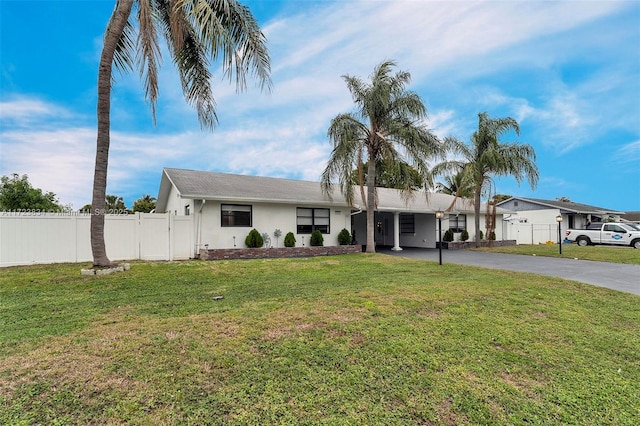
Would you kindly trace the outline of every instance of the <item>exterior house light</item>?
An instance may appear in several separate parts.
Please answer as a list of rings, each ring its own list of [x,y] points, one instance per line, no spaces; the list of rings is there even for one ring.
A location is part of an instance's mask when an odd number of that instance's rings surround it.
[[[439,236],[438,240],[439,254],[439,265],[442,265],[442,228],[441,223],[444,216],[444,212],[441,210],[439,210],[435,212],[435,216],[438,220],[438,232]]]
[[[563,220],[563,218],[561,214],[556,216],[556,220],[558,224],[558,240],[559,250],[559,254],[562,255],[562,249],[561,230],[561,224]]]

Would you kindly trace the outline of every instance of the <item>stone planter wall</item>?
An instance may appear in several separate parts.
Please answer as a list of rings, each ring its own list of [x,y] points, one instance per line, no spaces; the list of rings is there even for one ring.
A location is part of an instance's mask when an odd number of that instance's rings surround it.
[[[207,260],[253,259],[272,258],[290,258],[303,257],[326,256],[355,253],[362,253],[362,245],[345,245],[343,246],[299,247],[281,248],[241,248],[200,250],[199,255],[200,259]]]
[[[443,242],[442,248],[452,250],[458,250],[474,248],[477,247],[475,241],[467,241],[463,242],[459,241],[455,241],[453,242]],[[492,241],[482,240],[480,243],[480,247],[496,247],[516,245],[518,241],[514,240],[506,240]],[[438,248],[439,243],[436,242],[436,248]]]

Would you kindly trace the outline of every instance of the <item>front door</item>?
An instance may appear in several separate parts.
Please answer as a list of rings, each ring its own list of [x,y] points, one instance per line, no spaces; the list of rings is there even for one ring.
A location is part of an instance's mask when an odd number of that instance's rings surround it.
[[[393,243],[393,236],[390,231],[389,220],[388,214],[376,212],[375,217],[375,227],[374,232],[376,245],[386,246]]]

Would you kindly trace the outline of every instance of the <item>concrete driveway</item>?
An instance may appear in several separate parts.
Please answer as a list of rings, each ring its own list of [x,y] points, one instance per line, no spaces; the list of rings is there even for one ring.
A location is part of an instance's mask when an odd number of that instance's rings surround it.
[[[488,268],[527,272],[563,278],[624,292],[640,295],[640,265],[633,265],[570,259],[482,252],[466,250],[442,250],[443,263],[450,263],[479,266]],[[429,260],[438,262],[438,249],[407,248],[401,251],[393,251],[389,249],[383,248],[376,250],[380,253],[404,257]]]

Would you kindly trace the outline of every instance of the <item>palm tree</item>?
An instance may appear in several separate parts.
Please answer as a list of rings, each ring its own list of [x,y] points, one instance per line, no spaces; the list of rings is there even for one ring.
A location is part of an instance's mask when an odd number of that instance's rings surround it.
[[[106,254],[104,239],[104,217],[110,135],[110,99],[113,64],[126,72],[135,66],[139,68],[155,122],[155,106],[158,94],[158,65],[160,61],[159,33],[165,38],[173,61],[178,70],[186,100],[196,108],[201,127],[210,129],[217,123],[217,117],[210,79],[209,63],[221,59],[222,69],[231,81],[235,76],[236,89],[241,90],[246,87],[246,76],[250,73],[258,79],[262,88],[270,88],[270,61],[264,37],[255,19],[248,8],[233,0],[116,0],[116,4],[105,32],[104,44],[99,63],[97,116],[98,120],[96,157],[92,200],[91,239],[94,266],[109,266],[111,263]],[[134,5],[137,10],[137,36],[134,40],[136,26],[131,22]]]
[[[124,198],[116,195],[106,195],[105,200],[105,208],[107,213],[113,213],[117,212],[120,214],[128,211],[124,202]]]
[[[132,212],[137,212],[148,213],[155,209],[157,201],[156,198],[146,193],[144,196],[134,201],[132,208]]]
[[[436,192],[452,195],[457,197],[472,198],[474,189],[469,183],[464,181],[464,175],[461,171],[452,175],[447,175],[443,177],[444,182],[438,182],[436,185]]]
[[[479,123],[478,128],[471,137],[471,144],[467,145],[453,138],[448,138],[444,141],[448,149],[462,159],[443,162],[434,168],[434,172],[439,174],[443,171],[449,170],[460,171],[464,182],[470,182],[473,186],[473,193],[476,235],[476,246],[480,246],[480,204],[483,193],[488,194],[491,190],[493,182],[491,176],[513,176],[519,184],[526,176],[532,189],[536,186],[539,176],[537,167],[535,163],[536,156],[533,147],[527,144],[509,143],[500,143],[499,138],[513,129],[518,136],[520,131],[518,123],[511,117],[491,119],[485,111],[479,114]]]
[[[435,187],[436,192],[454,196],[450,204],[445,211],[451,211],[454,207],[458,198],[470,199],[473,197],[474,189],[473,185],[461,170],[453,174],[448,174],[443,177],[444,182],[438,182]],[[443,165],[439,164],[434,166],[434,174]]]
[[[350,204],[354,202],[354,186],[351,179],[354,168],[358,170],[358,181],[367,219],[367,237],[366,252],[375,252],[374,241],[374,212],[376,208],[376,165],[383,162],[390,166],[401,161],[409,161],[423,178],[426,186],[433,182],[428,165],[428,160],[443,153],[441,141],[429,131],[423,121],[428,113],[419,95],[404,88],[410,81],[410,73],[401,70],[392,75],[392,68],[396,65],[394,61],[386,61],[375,67],[370,84],[357,77],[347,75],[343,77],[357,107],[357,112],[340,114],[331,120],[327,135],[333,144],[333,149],[321,179],[321,185],[324,192],[330,197],[333,186],[333,179],[337,179],[342,193]],[[400,189],[403,195],[409,197],[412,192],[411,183],[408,179]],[[366,181],[366,198],[365,191],[364,168],[367,164]]]
[[[402,189],[409,188],[412,190],[418,190],[424,187],[424,180],[417,171],[410,165],[402,160],[393,164],[389,164],[385,162],[380,162],[376,166],[376,187]],[[361,170],[355,169],[352,174],[351,183],[355,185],[359,185],[360,181],[366,182],[368,165],[365,161]],[[362,177],[359,176],[362,172]]]

